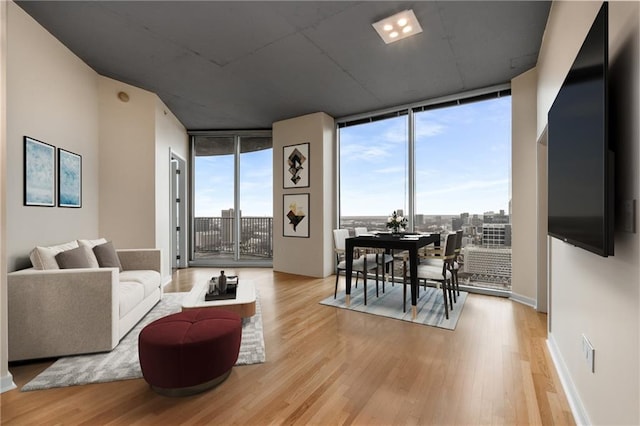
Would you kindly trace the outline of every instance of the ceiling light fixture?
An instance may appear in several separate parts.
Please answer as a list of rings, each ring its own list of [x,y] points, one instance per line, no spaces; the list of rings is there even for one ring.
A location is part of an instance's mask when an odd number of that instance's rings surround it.
[[[409,9],[401,12],[372,24],[375,29],[386,44],[397,41],[422,32],[422,29],[413,11]]]

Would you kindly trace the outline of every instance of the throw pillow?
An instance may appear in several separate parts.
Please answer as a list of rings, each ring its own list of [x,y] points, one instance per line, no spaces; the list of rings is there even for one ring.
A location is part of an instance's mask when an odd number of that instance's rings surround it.
[[[56,255],[55,259],[60,269],[83,268],[92,268],[91,263],[89,259],[89,250],[85,247],[77,247],[77,248],[61,252]]]
[[[98,238],[100,239],[88,240],[82,240],[84,239],[77,240],[78,245],[87,247],[89,250],[89,257],[92,267],[99,268],[99,264],[95,255],[93,251],[93,247],[97,245],[103,244],[108,241],[104,238]]]
[[[33,249],[29,256],[34,269],[43,270],[60,269],[55,258],[58,253],[78,247],[78,244],[75,240],[67,243],[58,245],[45,247],[39,246]]]
[[[119,271],[122,272],[122,267],[119,259],[112,242],[109,242],[102,244],[93,247],[93,251],[96,257],[100,267],[115,267],[119,268]]]

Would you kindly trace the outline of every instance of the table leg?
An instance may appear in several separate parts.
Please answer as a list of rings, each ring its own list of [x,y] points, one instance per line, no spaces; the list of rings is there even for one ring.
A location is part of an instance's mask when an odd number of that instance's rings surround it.
[[[350,306],[350,300],[351,284],[353,261],[353,247],[346,241],[345,248],[346,252],[345,255],[346,271],[345,269],[346,294],[345,298],[346,306]]]
[[[418,264],[417,266],[418,261],[417,248],[412,246],[409,251],[410,259],[410,266],[411,288],[411,294],[412,316],[412,320],[416,319],[417,313],[417,302],[418,280]]]

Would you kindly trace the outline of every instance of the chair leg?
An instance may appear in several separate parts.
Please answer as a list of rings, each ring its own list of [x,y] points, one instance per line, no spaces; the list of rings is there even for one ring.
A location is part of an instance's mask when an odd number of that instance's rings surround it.
[[[384,262],[384,256],[383,259],[381,266],[382,268],[382,291],[384,294],[385,290],[386,274],[385,275],[386,265]]]
[[[448,309],[447,296],[446,286],[446,282],[443,282],[442,288],[443,292],[443,299],[445,311],[445,315],[446,319],[449,319]]]
[[[364,290],[364,304],[366,307],[367,303],[367,272],[365,267],[365,271],[363,273],[363,280],[364,286],[363,284]]]
[[[376,297],[379,297],[379,265],[376,258],[375,278],[376,276]]]
[[[451,274],[450,285],[450,289],[451,293],[453,296],[453,303],[457,303],[457,299],[455,289],[455,284],[453,272]]]
[[[340,272],[336,271],[336,278],[334,294],[334,299],[338,298],[337,297],[337,291],[338,285],[339,273]]]
[[[406,312],[406,279],[407,271],[406,262],[403,262],[403,312]]]
[[[447,289],[449,294],[449,298],[450,310],[453,311],[453,298],[454,300],[455,296],[453,296],[451,281],[451,279],[447,279],[449,280],[445,280],[445,286]]]
[[[391,252],[392,259],[391,262],[391,272],[392,278],[391,283],[392,287],[394,286],[395,278],[395,273],[393,255],[393,249]]]
[[[459,286],[458,275],[458,270],[454,270],[455,284],[456,291],[458,296],[460,296]]]

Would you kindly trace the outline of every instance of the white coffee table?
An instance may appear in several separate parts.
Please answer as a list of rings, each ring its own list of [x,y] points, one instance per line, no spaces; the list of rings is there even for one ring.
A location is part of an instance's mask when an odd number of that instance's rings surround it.
[[[205,295],[208,290],[209,282],[205,281],[200,282],[195,285],[182,302],[182,310],[202,308],[211,308],[222,309],[235,312],[243,318],[255,315],[255,310],[256,294],[255,287],[252,281],[248,280],[238,280],[238,285],[235,299],[231,299],[210,301],[205,301]]]

